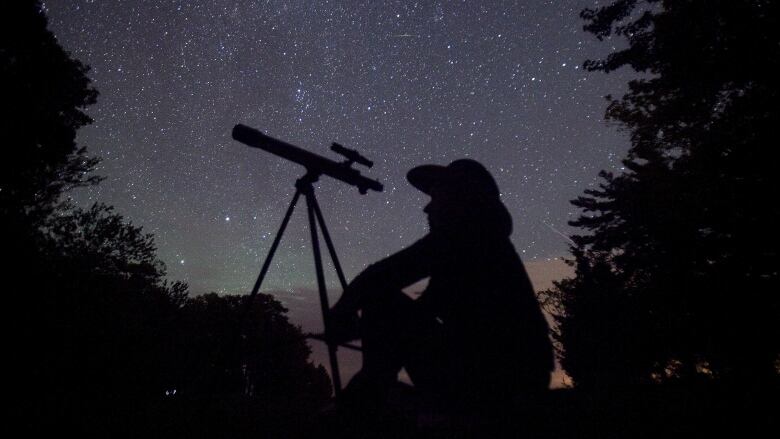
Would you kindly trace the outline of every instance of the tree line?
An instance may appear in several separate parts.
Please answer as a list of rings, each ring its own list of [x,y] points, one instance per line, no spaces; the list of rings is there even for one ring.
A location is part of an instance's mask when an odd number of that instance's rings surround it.
[[[607,97],[606,117],[630,135],[630,148],[623,162],[626,171],[619,174],[602,171],[600,184],[571,202],[583,212],[571,224],[582,232],[573,238],[570,261],[576,275],[557,283],[542,296],[555,311],[562,364],[579,388],[601,389],[669,382],[714,382],[757,387],[777,386],[780,346],[776,322],[780,316],[778,279],[780,243],[775,229],[780,219],[777,176],[772,155],[779,114],[777,77],[780,70],[780,31],[777,2],[757,0],[702,1],[618,0],[581,13],[586,30],[600,40],[623,41],[626,47],[614,50],[604,59],[585,61],[586,70],[607,73],[620,69],[632,69],[642,74],[628,84],[628,92],[621,97]]]

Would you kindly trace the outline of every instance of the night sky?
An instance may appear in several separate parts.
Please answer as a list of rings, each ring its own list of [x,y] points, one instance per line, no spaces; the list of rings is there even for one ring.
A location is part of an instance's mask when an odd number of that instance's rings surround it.
[[[334,141],[360,151],[376,164],[362,173],[385,184],[385,192],[360,195],[356,189],[325,176],[317,186],[318,198],[348,279],[366,266],[425,235],[424,195],[405,182],[407,170],[422,163],[446,164],[463,156],[479,160],[494,174],[515,223],[512,239],[538,290],[565,272],[559,258],[566,255],[568,222],[577,212],[568,202],[594,183],[599,169],[617,170],[628,145],[627,137],[603,121],[606,94],[621,95],[629,73],[588,73],[581,68],[585,59],[602,57],[613,48],[610,41],[600,43],[583,31],[579,11],[594,1],[356,2],[199,0],[191,1],[51,0],[44,3],[51,29],[71,55],[93,68],[89,74],[100,93],[99,102],[86,111],[96,122],[79,132],[79,143],[103,160],[97,173],[107,178],[101,185],[73,195],[81,203],[101,201],[115,206],[119,213],[156,236],[159,257],[166,263],[170,278],[189,282],[191,292],[245,293],[250,290],[294,191],[294,181],[305,172],[301,166],[233,141],[231,128],[239,122],[309,150],[340,160],[328,147]],[[273,291],[290,309],[293,322],[310,328],[317,325],[314,269],[302,202],[286,233],[262,291]]]

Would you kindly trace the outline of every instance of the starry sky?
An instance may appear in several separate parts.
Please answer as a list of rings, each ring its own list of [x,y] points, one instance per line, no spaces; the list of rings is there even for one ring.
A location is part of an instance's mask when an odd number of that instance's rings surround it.
[[[618,170],[629,143],[625,135],[603,120],[607,94],[621,95],[630,73],[588,73],[581,66],[586,59],[604,57],[618,42],[600,42],[583,31],[579,11],[594,4],[593,0],[459,1],[426,1],[78,0],[50,0],[43,3],[53,31],[66,50],[92,68],[89,74],[101,96],[87,112],[96,122],[80,131],[78,142],[103,160],[97,172],[107,179],[100,185],[73,195],[80,204],[101,201],[115,206],[119,213],[156,236],[159,257],[167,264],[169,278],[189,282],[191,292],[245,293],[250,290],[304,168],[231,139],[231,128],[239,122],[314,152],[340,160],[328,147],[333,141],[358,150],[376,163],[362,173],[383,183],[386,191],[360,195],[355,188],[324,176],[317,186],[317,195],[348,279],[373,262],[400,249],[426,234],[424,207],[428,199],[405,181],[406,171],[423,163],[445,164],[465,156],[480,161],[494,174],[515,223],[512,239],[538,290],[567,272],[559,258],[566,255],[568,222],[577,212],[568,202],[596,182],[599,169]],[[262,290],[277,292],[299,325],[316,326],[311,315],[299,310],[316,304],[315,278],[305,211],[301,203],[286,233]],[[331,270],[326,270],[331,285],[338,285]]]

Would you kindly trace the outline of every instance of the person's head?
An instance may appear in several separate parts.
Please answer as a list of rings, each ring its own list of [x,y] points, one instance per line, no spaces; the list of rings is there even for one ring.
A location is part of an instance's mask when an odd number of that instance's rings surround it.
[[[446,166],[434,165],[425,165],[414,168],[407,174],[407,179],[414,187],[431,196],[431,200],[424,210],[428,217],[431,232],[464,233],[468,232],[467,227],[493,227],[486,232],[496,232],[505,236],[511,232],[511,218],[500,200],[500,193],[497,185],[491,174],[480,163],[470,159],[459,159]]]

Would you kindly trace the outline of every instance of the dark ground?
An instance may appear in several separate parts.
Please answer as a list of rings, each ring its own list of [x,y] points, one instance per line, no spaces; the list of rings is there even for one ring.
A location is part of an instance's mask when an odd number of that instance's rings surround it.
[[[572,389],[554,390],[549,393],[547,400],[525,409],[518,408],[506,412],[472,416],[467,415],[443,416],[424,408],[417,416],[403,410],[391,411],[383,416],[338,414],[310,424],[305,436],[314,437],[320,436],[346,438],[368,437],[429,438],[480,437],[587,438],[647,438],[680,437],[702,438],[707,437],[777,437],[779,408],[776,389],[756,391],[734,391],[724,386],[680,386],[669,385],[643,389],[636,392],[620,392],[589,394]]]
[[[708,437],[742,438],[777,437],[779,407],[777,389],[757,391],[734,391],[724,386],[681,386],[667,385],[643,389],[635,392],[587,393],[572,389],[552,390],[545,400],[528,407],[476,415],[472,413],[446,414],[438,411],[403,388],[396,390],[389,408],[374,410],[364,406],[353,409],[328,408],[312,415],[311,407],[293,403],[286,407],[269,408],[261,403],[242,400],[215,400],[208,403],[173,399],[123,415],[119,424],[102,426],[103,431],[114,430],[129,437],[214,438],[304,437],[309,438],[447,438],[482,437],[584,438],[615,439],[621,438]]]

